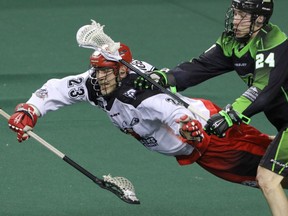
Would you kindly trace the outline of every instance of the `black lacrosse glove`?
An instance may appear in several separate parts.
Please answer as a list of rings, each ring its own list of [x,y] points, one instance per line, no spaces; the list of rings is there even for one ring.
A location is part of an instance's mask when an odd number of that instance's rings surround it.
[[[176,87],[171,84],[167,75],[166,72],[160,70],[156,70],[156,71],[146,73],[147,77],[148,76],[160,85],[165,88],[170,88],[170,91],[174,93],[176,93],[177,92]],[[158,87],[155,86],[150,82],[144,78],[140,76],[134,81],[134,86],[137,90],[152,89],[152,90]]]
[[[247,117],[242,114],[238,113],[237,111],[233,110],[233,108],[229,103],[225,108],[225,110],[222,110],[218,113],[211,116],[207,123],[204,127],[205,132],[210,135],[213,134],[221,138],[225,137],[225,133],[229,128],[233,126],[233,124],[238,124],[238,125],[242,122],[246,123],[247,125],[250,121],[250,118]]]

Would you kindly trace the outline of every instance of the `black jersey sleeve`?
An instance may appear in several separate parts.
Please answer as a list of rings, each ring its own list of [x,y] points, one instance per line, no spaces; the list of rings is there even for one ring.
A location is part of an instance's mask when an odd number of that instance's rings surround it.
[[[233,106],[236,110],[241,112],[246,116],[250,117],[260,112],[274,109],[275,106],[280,106],[275,102],[279,103],[279,98],[282,98],[287,101],[288,79],[288,62],[287,58],[288,54],[288,39],[286,41],[277,46],[273,48],[268,50],[264,50],[260,52],[256,55],[256,67],[253,84],[243,95],[234,102]]]
[[[202,54],[197,58],[194,58],[190,61],[184,62],[180,64],[174,68],[169,71],[168,74],[172,74],[174,77],[176,82],[176,86],[178,91],[182,91],[189,87],[194,86],[202,82],[211,78],[228,72],[233,71],[233,65],[231,57],[225,56],[222,49],[220,45],[214,44],[212,47]]]

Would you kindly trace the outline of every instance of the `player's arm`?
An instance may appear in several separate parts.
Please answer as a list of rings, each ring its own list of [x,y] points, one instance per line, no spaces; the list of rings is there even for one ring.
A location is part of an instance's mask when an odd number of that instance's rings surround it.
[[[230,109],[221,111],[210,118],[205,126],[206,133],[213,134],[221,137],[224,135],[226,130],[234,124],[239,124],[242,122],[249,123],[250,117],[276,104],[271,103],[282,88],[282,86],[288,77],[288,66],[286,58],[288,54],[288,40],[272,49],[259,52],[256,56],[256,68],[253,82],[251,83],[251,87],[235,100]],[[233,110],[233,115],[229,115],[232,113],[229,110]]]
[[[194,58],[190,61],[184,62],[172,69],[167,73],[167,76],[173,76],[176,82],[175,85],[178,91],[182,91],[189,87],[194,86],[206,80],[233,70],[233,66],[231,58],[226,56],[223,51],[222,47],[218,44],[215,44],[197,58]]]
[[[87,76],[87,72],[80,75],[66,77],[61,79],[52,79],[48,81],[39,89],[33,93],[31,98],[25,103],[22,103],[16,106],[15,111],[8,121],[8,124],[11,129],[17,133],[17,138],[19,142],[21,142],[29,138],[26,132],[33,129],[37,122],[38,117],[45,115],[47,112],[56,110],[64,106],[70,105],[79,101],[87,100],[85,85],[85,77]]]
[[[233,70],[233,67],[231,59],[228,55],[229,54],[224,53],[222,47],[218,43],[215,44],[197,58],[193,58],[191,61],[187,61],[180,64],[174,68],[165,73],[160,71],[150,72],[149,76],[161,85],[166,88],[171,87],[175,87],[175,91],[182,91],[189,87],[196,85],[202,82],[211,78],[219,75]],[[153,85],[145,80],[146,79],[141,78],[135,82],[135,86],[137,89],[148,88],[153,88]]]
[[[88,77],[88,72],[78,75],[68,76],[61,79],[51,79],[46,82],[41,88],[37,90],[33,93],[31,98],[26,102],[33,105],[39,110],[42,117],[48,112],[56,110],[64,106],[67,106],[79,102],[87,100],[88,96],[87,89],[85,83]]]

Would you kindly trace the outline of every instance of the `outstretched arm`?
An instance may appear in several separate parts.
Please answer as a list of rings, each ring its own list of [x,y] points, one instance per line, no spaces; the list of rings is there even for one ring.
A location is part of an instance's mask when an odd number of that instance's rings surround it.
[[[59,109],[61,107],[75,103],[81,101],[87,100],[87,91],[85,85],[85,77],[87,76],[87,72],[79,75],[66,77],[62,79],[52,79],[46,82],[41,88],[34,92],[31,98],[25,103],[20,104],[16,106],[14,114],[9,118],[8,123],[10,128],[17,133],[17,138],[19,142],[26,141],[29,137],[26,132],[32,130],[36,124],[38,117],[45,115],[47,112]]]
[[[193,58],[191,61],[187,61],[180,64],[174,68],[169,71],[167,75],[169,76],[173,76],[176,82],[175,84],[178,91],[182,91],[189,87],[194,86],[204,81],[219,75],[229,72],[233,70],[233,66],[231,58],[224,55],[222,49],[219,44],[215,44],[197,58]]]

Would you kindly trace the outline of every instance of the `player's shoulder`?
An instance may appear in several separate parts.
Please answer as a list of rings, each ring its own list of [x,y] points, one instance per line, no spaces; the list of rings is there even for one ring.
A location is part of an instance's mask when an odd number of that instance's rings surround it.
[[[281,44],[287,40],[287,36],[278,26],[271,23],[269,23],[269,24],[262,28],[258,35],[256,42],[258,49],[267,50],[274,48]]]
[[[155,70],[155,67],[151,64],[145,61],[133,59],[131,63],[131,65],[133,65],[135,67],[139,70],[143,72],[146,72]]]
[[[235,40],[233,36],[228,33],[223,32],[221,36],[219,37],[218,38],[216,42],[216,49],[221,49],[225,56],[231,56],[233,53],[234,48],[236,47],[238,42]]]
[[[79,74],[71,74],[66,76],[53,78],[47,80],[45,84],[47,85],[56,86],[58,85],[61,86],[61,89],[70,88],[76,85],[78,86],[83,85],[85,85],[85,83],[87,79],[89,76],[89,71],[84,72]]]

